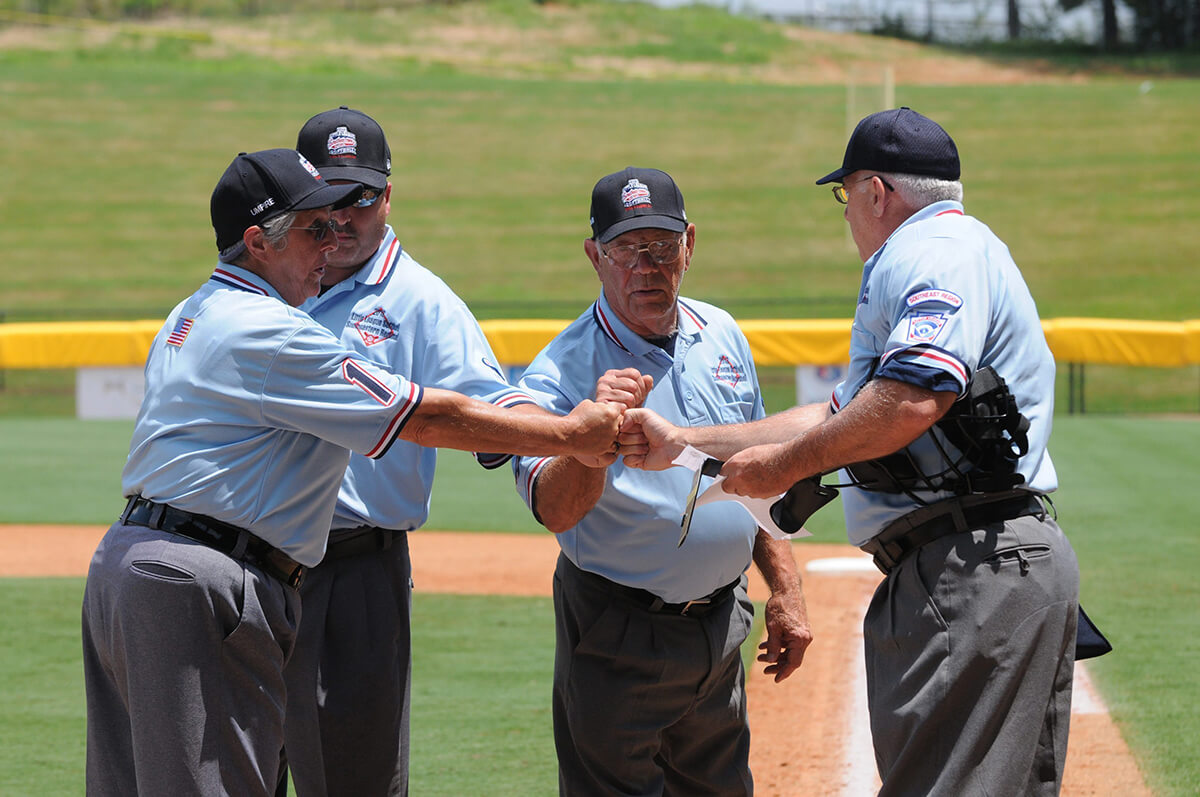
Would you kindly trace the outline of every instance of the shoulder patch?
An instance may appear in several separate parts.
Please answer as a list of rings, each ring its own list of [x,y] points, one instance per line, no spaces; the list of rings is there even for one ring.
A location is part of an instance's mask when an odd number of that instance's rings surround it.
[[[920,313],[913,312],[907,317],[908,327],[906,338],[907,343],[931,343],[935,341],[948,320],[946,314]]]
[[[906,299],[906,304],[911,307],[926,303],[941,303],[956,308],[962,307],[963,302],[962,298],[953,292],[939,289],[923,289],[909,295]]]
[[[165,343],[177,347],[181,347],[186,339],[194,323],[193,319],[189,318],[180,318],[167,338]]]

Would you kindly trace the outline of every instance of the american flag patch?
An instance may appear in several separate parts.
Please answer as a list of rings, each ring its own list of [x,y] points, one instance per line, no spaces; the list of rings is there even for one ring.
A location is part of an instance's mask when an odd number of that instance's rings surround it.
[[[187,318],[181,318],[177,323],[165,343],[178,347],[182,346],[193,325],[193,319]]]

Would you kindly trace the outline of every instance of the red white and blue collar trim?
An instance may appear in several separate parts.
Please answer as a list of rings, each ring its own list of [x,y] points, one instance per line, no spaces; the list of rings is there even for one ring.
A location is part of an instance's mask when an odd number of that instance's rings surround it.
[[[621,334],[626,335],[632,346],[635,339],[643,344],[642,348],[649,346],[638,336],[629,330],[612,309],[602,293],[592,307],[593,317],[605,336],[624,351],[632,355],[633,351],[622,341]],[[681,334],[694,335],[700,332],[707,326],[707,322],[697,309],[681,298],[677,302],[679,330]]]
[[[389,227],[388,233],[381,245],[382,254],[377,257],[368,274],[364,274],[362,281],[366,284],[373,285],[379,285],[386,281],[395,268],[403,250],[399,241]]]
[[[630,354],[632,353],[619,338],[617,328],[627,329],[607,304],[602,297],[593,304],[592,309],[593,318],[605,336],[621,349]]]
[[[677,303],[679,310],[679,322],[681,329],[689,334],[694,334],[704,329],[707,325],[706,319],[691,305],[683,299],[678,299]],[[690,326],[690,329],[683,329]]]
[[[262,280],[249,272],[239,269],[237,274],[228,266],[224,264],[215,269],[210,279],[228,287],[264,296],[270,295],[269,291],[258,285],[255,280]]]

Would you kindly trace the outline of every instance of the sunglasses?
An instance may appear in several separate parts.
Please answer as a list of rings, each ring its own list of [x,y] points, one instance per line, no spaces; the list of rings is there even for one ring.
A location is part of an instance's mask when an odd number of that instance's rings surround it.
[[[331,218],[325,221],[316,225],[305,227],[293,227],[290,229],[309,232],[312,236],[315,242],[320,243],[324,241],[327,236],[335,227],[335,223]]]
[[[359,209],[372,206],[383,194],[386,189],[380,189],[364,188],[360,198],[351,206]]]

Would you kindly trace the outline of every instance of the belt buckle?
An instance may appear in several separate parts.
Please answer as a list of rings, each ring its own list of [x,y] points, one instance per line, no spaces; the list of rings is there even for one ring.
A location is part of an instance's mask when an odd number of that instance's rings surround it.
[[[304,579],[306,568],[298,564],[293,571],[288,576],[285,583],[291,588],[298,589],[301,585]]]
[[[879,541],[878,538],[873,538],[861,547],[862,550],[872,556],[873,562],[879,571],[886,576],[890,574],[891,570],[898,564],[898,559],[888,549],[888,545]]]
[[[139,495],[134,495],[129,498],[125,507],[119,518],[120,524],[125,525],[129,517],[136,507],[140,497]]]
[[[275,548],[270,548],[264,558],[277,573],[279,578],[288,586],[294,588],[299,588],[304,578],[306,568],[292,560],[287,555]]]
[[[712,598],[704,598],[700,599],[688,600],[680,612],[680,616],[686,616],[693,605],[706,605],[712,602]]]

